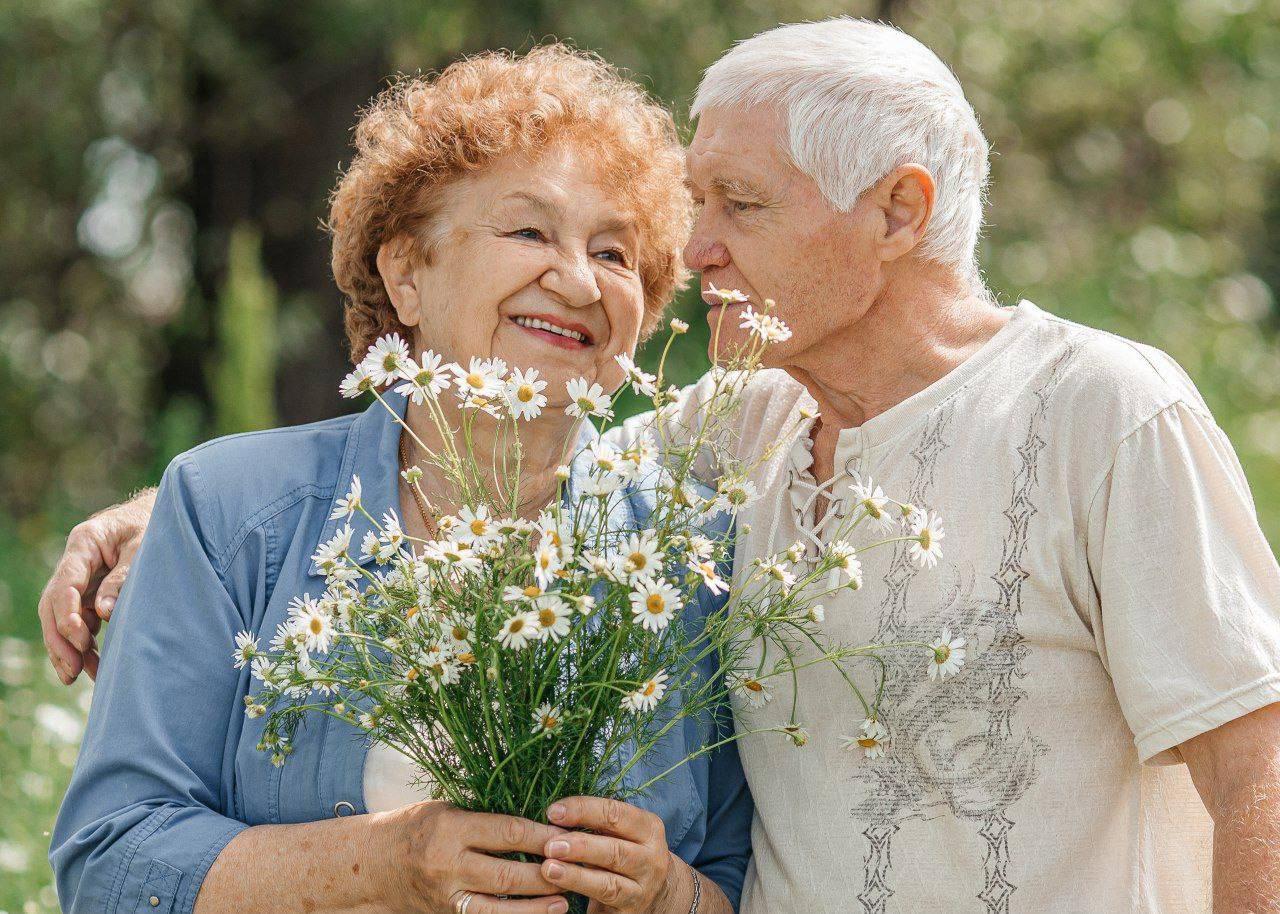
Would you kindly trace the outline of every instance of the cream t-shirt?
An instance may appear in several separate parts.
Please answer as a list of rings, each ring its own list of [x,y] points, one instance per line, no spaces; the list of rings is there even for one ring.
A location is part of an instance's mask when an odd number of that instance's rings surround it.
[[[1280,699],[1280,572],[1257,522],[1246,479],[1230,444],[1183,370],[1156,349],[1054,317],[1025,300],[984,348],[930,387],[838,437],[834,511],[850,511],[849,474],[871,476],[890,496],[939,511],[945,532],[939,567],[920,569],[901,544],[863,554],[865,588],[825,600],[825,633],[836,642],[934,641],[944,627],[968,641],[965,668],[941,683],[928,679],[923,652],[891,653],[883,718],[890,734],[887,754],[873,761],[842,747],[839,736],[856,733],[863,715],[832,667],[815,665],[800,672],[796,714],[811,740],[799,749],[776,732],[746,736],[738,745],[755,802],[754,855],[743,894],[743,914],[918,914],[1178,914],[1209,911],[1212,826],[1175,748],[1185,740]],[[800,406],[816,406],[804,387],[779,370],[758,373],[746,388],[737,422],[740,455],[749,459],[780,438],[783,446],[753,474],[760,498],[738,520],[751,526],[735,553],[736,572],[808,535],[823,539],[813,508],[809,421],[795,425]],[[735,701],[739,729],[787,724],[793,696],[789,677],[777,678],[772,702],[757,711]],[[706,378],[690,392],[690,411],[708,389]],[[872,684],[873,667],[856,667],[858,682]]]

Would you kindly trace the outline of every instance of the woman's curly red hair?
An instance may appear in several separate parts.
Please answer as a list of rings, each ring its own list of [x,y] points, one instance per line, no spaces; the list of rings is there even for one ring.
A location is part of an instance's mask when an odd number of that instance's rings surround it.
[[[344,320],[352,361],[358,362],[378,336],[395,331],[411,339],[391,305],[375,261],[381,244],[402,234],[419,239],[418,256],[430,257],[429,229],[443,187],[509,153],[533,153],[563,139],[579,144],[598,161],[604,180],[628,206],[637,221],[645,314],[642,332],[654,329],[667,302],[688,277],[680,255],[690,227],[691,201],[684,183],[684,155],[670,114],[639,87],[599,57],[557,43],[538,47],[521,57],[508,52],[491,52],[457,61],[435,77],[400,77],[362,111],[355,129],[355,157],[331,194],[327,227],[332,235],[332,271],[346,299]]]

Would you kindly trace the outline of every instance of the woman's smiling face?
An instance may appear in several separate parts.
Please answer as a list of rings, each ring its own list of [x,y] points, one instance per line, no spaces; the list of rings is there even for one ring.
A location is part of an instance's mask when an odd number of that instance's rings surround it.
[[[430,230],[433,240],[427,264],[395,256],[387,244],[378,255],[379,268],[401,322],[415,329],[417,351],[430,348],[448,360],[466,365],[472,357],[503,359],[511,368],[536,368],[546,381],[549,406],[566,406],[565,381],[582,376],[612,392],[624,378],[614,356],[635,352],[644,314],[644,294],[639,270],[640,240],[634,218],[622,201],[608,193],[590,157],[570,143],[561,143],[535,159],[506,157],[444,189]]]

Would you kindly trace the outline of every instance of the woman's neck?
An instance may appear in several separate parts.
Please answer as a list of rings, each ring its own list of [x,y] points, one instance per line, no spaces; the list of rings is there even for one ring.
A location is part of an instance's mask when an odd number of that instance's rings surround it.
[[[511,485],[515,472],[514,450],[517,434],[521,453],[519,479],[515,514],[532,519],[555,497],[558,483],[555,471],[572,457],[581,420],[565,415],[562,410],[548,409],[534,420],[502,423],[482,413],[470,417],[470,457],[476,468],[475,477],[485,485],[497,510],[510,511]],[[440,469],[429,464],[418,441],[437,454],[446,453],[447,444],[427,405],[419,406],[409,403],[404,419],[417,440],[410,436],[407,449],[408,463],[420,465],[424,473],[422,488],[435,510],[442,514],[455,513],[460,507],[456,485],[448,482]],[[445,419],[458,433],[452,442],[464,460],[468,460],[466,443],[461,432],[464,414],[450,397],[439,400]]]

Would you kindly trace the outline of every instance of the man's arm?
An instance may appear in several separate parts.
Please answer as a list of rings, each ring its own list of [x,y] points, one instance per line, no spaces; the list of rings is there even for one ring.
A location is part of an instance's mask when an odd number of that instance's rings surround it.
[[[64,684],[71,684],[83,669],[95,679],[99,660],[95,637],[102,621],[108,619],[134,556],[141,542],[154,505],[157,488],[151,487],[140,491],[125,502],[96,513],[72,529],[63,554],[42,593],[38,608],[45,645],[52,664]]]
[[[1184,742],[1179,748],[1203,802],[1214,820],[1213,869],[1214,914],[1280,914],[1280,704],[1270,704]]]

